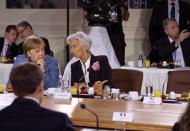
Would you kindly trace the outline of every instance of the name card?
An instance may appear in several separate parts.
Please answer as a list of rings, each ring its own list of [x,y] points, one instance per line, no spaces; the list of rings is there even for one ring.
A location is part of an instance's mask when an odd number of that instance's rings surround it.
[[[113,115],[112,120],[114,121],[118,121],[131,122],[133,121],[133,113],[119,112],[113,112]]]
[[[54,97],[54,99],[70,99],[71,97],[71,93],[61,92],[55,92]]]
[[[143,104],[158,104],[158,105],[162,103],[162,99],[157,97],[144,97]]]

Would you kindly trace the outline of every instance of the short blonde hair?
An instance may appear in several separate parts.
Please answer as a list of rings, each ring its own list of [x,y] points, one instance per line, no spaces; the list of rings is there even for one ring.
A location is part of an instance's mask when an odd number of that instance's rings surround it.
[[[92,44],[92,41],[90,37],[86,34],[83,32],[77,32],[74,34],[72,34],[67,37],[67,43],[70,44],[70,41],[74,39],[78,40],[81,46],[82,44],[82,46],[87,45],[88,46],[88,50],[89,52]]]
[[[27,55],[27,52],[33,49],[34,49],[42,47],[44,48],[45,46],[44,42],[40,37],[36,36],[31,36],[26,39],[25,40],[23,44],[23,50],[25,55]]]

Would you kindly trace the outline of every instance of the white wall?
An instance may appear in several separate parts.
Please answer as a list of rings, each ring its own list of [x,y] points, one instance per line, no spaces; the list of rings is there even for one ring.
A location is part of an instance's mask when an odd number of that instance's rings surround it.
[[[50,47],[53,51],[61,66],[61,69],[63,69],[66,63],[65,52],[65,48],[66,44],[65,40],[66,36],[66,10],[64,9],[10,9],[6,9],[6,0],[0,0],[0,36],[3,36],[5,27],[10,24],[16,24],[23,20],[27,20],[33,26],[34,32],[40,36],[46,37],[50,43]],[[130,60],[137,60],[139,50],[146,52],[149,50],[148,28],[151,10],[149,9],[129,9],[130,15],[129,21],[123,23],[123,28],[126,38],[125,36],[127,46],[126,47],[126,59],[125,57],[126,62]],[[89,28],[85,19],[84,18],[84,12],[80,9],[72,9],[70,13],[70,33],[73,33],[77,31],[84,31],[88,33]],[[147,55],[147,53],[144,54]]]

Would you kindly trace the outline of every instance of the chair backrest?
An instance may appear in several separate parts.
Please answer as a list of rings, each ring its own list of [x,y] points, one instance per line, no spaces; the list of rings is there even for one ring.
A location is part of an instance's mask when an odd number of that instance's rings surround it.
[[[174,93],[179,93],[188,92],[188,91],[190,88],[190,70],[179,70],[177,71],[169,71],[168,74],[168,80],[167,89],[166,93],[170,93],[172,91],[176,92]]]
[[[121,69],[112,69],[112,80],[115,87],[120,89],[122,93],[123,92],[128,93],[128,91],[138,91],[140,94],[142,82],[143,76],[143,72],[135,70]]]

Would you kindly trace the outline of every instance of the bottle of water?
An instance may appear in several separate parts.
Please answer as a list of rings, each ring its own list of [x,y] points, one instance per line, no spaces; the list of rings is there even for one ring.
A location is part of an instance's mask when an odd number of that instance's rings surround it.
[[[62,76],[63,75],[59,75],[59,79],[57,89],[58,92],[61,92],[63,87]]]
[[[138,67],[143,67],[143,61],[142,52],[140,50],[138,60]]]
[[[64,81],[64,89],[65,87],[64,91],[68,93],[70,93],[71,87],[69,81],[68,79],[68,81]]]

